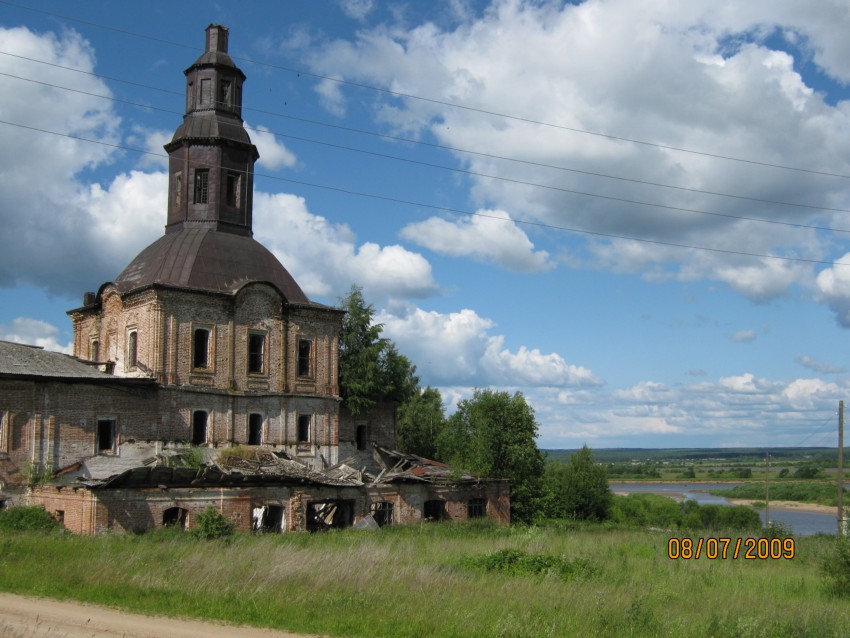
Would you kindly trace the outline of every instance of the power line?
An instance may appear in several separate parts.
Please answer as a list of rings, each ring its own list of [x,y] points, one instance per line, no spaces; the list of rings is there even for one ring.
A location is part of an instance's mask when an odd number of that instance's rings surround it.
[[[254,173],[254,176],[336,192],[352,196],[374,199],[405,205],[431,209],[461,215],[479,217],[547,229],[619,240],[634,241],[643,243],[723,254],[801,263],[835,266],[850,266],[850,263],[774,255],[677,243],[602,232],[519,219],[506,218],[479,212],[470,211],[383,195],[267,174]],[[82,137],[67,133],[62,133],[16,123],[0,120],[0,124],[43,133],[50,134],[109,147],[150,155],[167,159],[167,155],[156,153],[142,149]]]
[[[850,229],[833,228],[800,223],[730,214],[638,200],[610,195],[606,195],[490,174],[373,151],[289,134],[254,128],[246,126],[247,130],[259,133],[271,134],[274,136],[366,155],[478,177],[576,195],[628,204],[716,217],[797,228],[850,234]],[[182,116],[183,114],[173,110],[90,92],[2,72],[0,76],[7,77],[36,84],[151,110]],[[808,205],[795,205],[818,210],[831,210],[837,212],[850,212],[843,209],[823,209]]]
[[[456,103],[393,90],[316,73],[302,69],[275,64],[241,56],[231,55],[232,59],[308,77],[368,90],[396,97],[415,100],[541,126],[661,149],[717,159],[816,175],[846,179],[850,179],[850,175],[834,173],[719,154],[680,147],[557,124]],[[158,37],[131,31],[66,15],[35,8],[6,0],[0,0],[2,4],[107,30],[147,40],[191,50],[201,50],[200,47],[192,46]]]
[[[772,205],[779,205],[821,211],[850,213],[850,209],[835,208],[811,204],[780,201],[673,185],[538,162],[483,152],[356,128],[286,114],[278,112],[243,106],[243,110],[334,129],[357,133],[390,140],[403,142],[455,152],[561,171],[692,193],[728,198]],[[182,97],[184,93],[78,69],[3,51],[0,54],[94,77]],[[783,224],[772,220],[728,215],[733,218]],[[44,83],[49,86],[75,91],[75,89]],[[294,138],[313,143],[322,143],[308,138]],[[35,81],[28,78],[3,74],[27,81]],[[802,225],[802,226],[822,230],[833,230],[826,228]],[[110,99],[116,98],[87,93],[89,95]],[[147,107],[133,102],[123,101],[124,103]],[[354,151],[360,150],[349,147],[340,147]],[[405,158],[396,158],[402,161],[412,161]],[[686,209],[680,209],[690,212],[703,212]],[[655,205],[642,202],[634,202],[645,205]],[[578,193],[589,196],[595,195],[587,193]],[[495,179],[499,177],[483,175]],[[168,109],[168,113],[177,113]]]

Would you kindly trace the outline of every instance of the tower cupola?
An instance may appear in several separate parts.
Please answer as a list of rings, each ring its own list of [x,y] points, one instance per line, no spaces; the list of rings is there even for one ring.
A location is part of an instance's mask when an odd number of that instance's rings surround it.
[[[187,227],[211,227],[217,230],[251,236],[252,230],[253,165],[260,156],[244,127],[242,117],[242,89],[246,76],[235,64],[228,53],[228,28],[212,24],[207,27],[205,51],[186,71],[186,111],[183,121],[165,148],[169,156],[169,199],[166,232],[172,232]]]

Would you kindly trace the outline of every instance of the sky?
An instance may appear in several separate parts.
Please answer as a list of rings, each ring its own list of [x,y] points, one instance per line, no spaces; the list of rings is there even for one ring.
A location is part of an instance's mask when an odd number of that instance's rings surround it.
[[[440,388],[449,414],[477,388],[522,392],[536,412],[542,448],[835,446],[838,402],[850,398],[850,38],[850,10],[845,0],[753,0],[417,1],[357,0],[220,2],[0,1],[0,338],[71,352],[72,325],[65,311],[82,305],[82,294],[115,279],[135,255],[164,232],[167,180],[163,146],[180,123],[184,108],[184,71],[201,53],[208,23],[230,27],[230,54],[246,75],[243,118],[261,156],[255,170],[254,236],[276,254],[312,300],[332,305],[359,284],[387,335],[416,366],[422,384]]]

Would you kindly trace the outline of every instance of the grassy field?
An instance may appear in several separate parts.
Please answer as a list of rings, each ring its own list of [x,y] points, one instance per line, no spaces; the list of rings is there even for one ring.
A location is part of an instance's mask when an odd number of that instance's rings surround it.
[[[760,560],[731,559],[670,560],[667,555],[669,533],[618,529],[597,525],[562,528],[491,527],[487,525],[429,524],[387,529],[374,533],[350,531],[314,535],[304,534],[237,536],[231,541],[200,541],[175,533],[85,538],[55,534],[0,532],[0,590],[93,602],[145,613],[204,618],[335,636],[443,637],[524,636],[847,636],[850,606],[829,592],[820,566],[834,551],[835,539],[826,537],[797,538],[794,559]]]

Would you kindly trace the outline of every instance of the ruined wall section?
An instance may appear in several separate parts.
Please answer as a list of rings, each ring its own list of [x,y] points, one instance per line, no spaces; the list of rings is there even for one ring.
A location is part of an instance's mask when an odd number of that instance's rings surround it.
[[[372,451],[374,444],[394,451],[397,447],[396,424],[397,403],[391,402],[377,404],[357,415],[353,415],[343,404],[340,408],[339,421],[339,460],[350,459],[349,465],[358,469],[365,468],[373,474],[379,472],[381,467]]]

